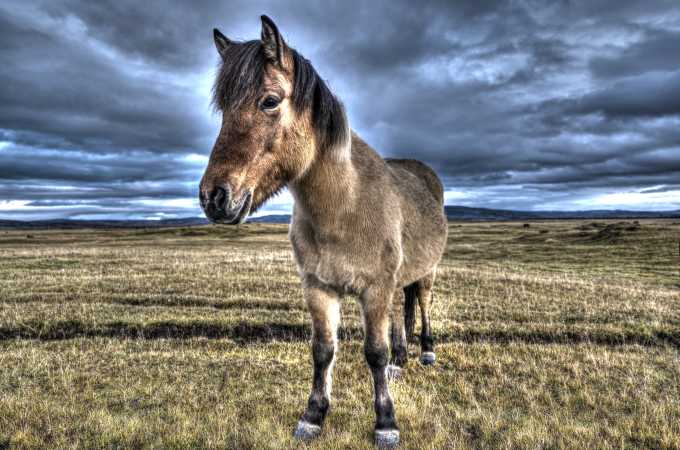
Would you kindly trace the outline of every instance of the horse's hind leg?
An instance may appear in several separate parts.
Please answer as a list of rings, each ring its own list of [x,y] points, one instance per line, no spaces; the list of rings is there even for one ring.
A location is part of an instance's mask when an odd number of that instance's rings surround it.
[[[395,379],[399,378],[402,369],[405,365],[407,361],[407,345],[406,334],[404,324],[404,303],[405,297],[403,289],[399,288],[395,292],[392,302],[391,323],[390,333],[391,335],[391,355],[390,364],[388,367],[388,375],[391,379]]]
[[[413,340],[415,327],[415,310],[418,302],[417,298],[418,290],[418,282],[416,282],[403,288],[405,298],[404,307],[404,324],[407,342]]]
[[[431,273],[417,282],[418,293],[418,297],[421,313],[421,353],[420,360],[423,365],[429,365],[434,364],[436,357],[434,351],[434,340],[432,336],[430,321],[430,308],[432,301],[432,289],[435,277],[435,269]]]
[[[318,436],[330,406],[330,401],[333,365],[337,346],[337,330],[340,318],[339,298],[337,294],[321,286],[304,284],[305,299],[312,318],[313,331],[312,340],[313,366],[313,384],[306,409],[295,430],[294,437],[300,440],[307,441]]]

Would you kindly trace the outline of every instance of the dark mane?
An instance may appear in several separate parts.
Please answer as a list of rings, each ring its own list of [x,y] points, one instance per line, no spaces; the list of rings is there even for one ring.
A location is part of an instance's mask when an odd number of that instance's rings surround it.
[[[294,50],[290,49],[294,63],[294,75],[292,99],[295,109],[299,114],[311,108],[314,130],[321,149],[330,148],[346,141],[348,127],[343,105],[333,94],[308,60]],[[224,111],[239,108],[246,104],[256,102],[256,98],[262,87],[266,60],[261,41],[254,40],[240,43],[234,43],[222,52],[222,63],[213,88],[213,105],[218,109]]]

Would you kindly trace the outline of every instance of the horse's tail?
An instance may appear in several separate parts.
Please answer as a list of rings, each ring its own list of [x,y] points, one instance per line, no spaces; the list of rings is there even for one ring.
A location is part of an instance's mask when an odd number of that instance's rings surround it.
[[[404,288],[405,299],[404,308],[405,331],[408,341],[412,338],[414,334],[416,317],[417,291],[417,283],[414,283],[405,287]]]

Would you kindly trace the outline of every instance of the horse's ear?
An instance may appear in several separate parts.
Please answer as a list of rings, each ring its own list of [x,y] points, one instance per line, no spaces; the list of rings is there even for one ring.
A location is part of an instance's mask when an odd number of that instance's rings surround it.
[[[284,63],[284,54],[287,47],[274,22],[270,18],[263,14],[261,17],[262,24],[261,39],[266,57],[271,61],[277,63],[283,68]]]
[[[225,36],[216,28],[213,31],[214,41],[218,52],[223,59],[225,54],[225,53],[228,48],[232,45],[232,41]]]

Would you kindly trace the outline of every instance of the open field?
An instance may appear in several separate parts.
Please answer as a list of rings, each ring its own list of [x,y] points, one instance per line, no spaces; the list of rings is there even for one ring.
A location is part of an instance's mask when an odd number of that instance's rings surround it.
[[[290,436],[306,401],[311,381],[310,329],[286,235],[287,226],[259,225],[138,230],[0,230],[0,448],[301,448]],[[417,364],[417,345],[411,344],[409,364],[402,380],[392,383],[404,448],[680,448],[680,219],[628,221],[563,221],[532,223],[451,223],[448,250],[438,273],[432,317],[438,361],[432,369]],[[349,296],[344,303],[340,351],[334,379],[334,402],[321,439],[306,448],[371,449],[373,418],[370,376],[363,360],[360,317],[356,302]]]

